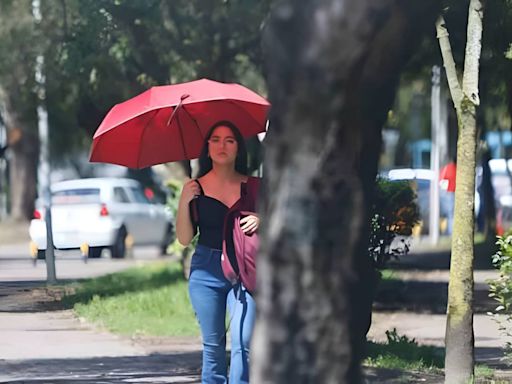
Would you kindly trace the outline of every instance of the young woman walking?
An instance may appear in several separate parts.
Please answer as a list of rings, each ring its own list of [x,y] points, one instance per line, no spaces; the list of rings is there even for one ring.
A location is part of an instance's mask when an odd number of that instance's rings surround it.
[[[231,333],[231,357],[229,379],[230,384],[249,383],[249,347],[255,319],[255,303],[251,295],[242,284],[233,285],[224,277],[221,266],[224,219],[230,208],[240,200],[242,183],[247,183],[247,154],[244,139],[235,125],[227,121],[221,121],[212,126],[205,140],[202,152],[199,160],[200,168],[198,179],[189,181],[184,185],[180,199],[177,216],[176,229],[179,242],[183,245],[188,245],[198,230],[199,234],[198,243],[191,261],[191,269],[189,281],[189,292],[191,301],[201,328],[203,347],[202,384],[227,383],[226,338],[226,305],[228,308]],[[255,232],[259,225],[259,216],[250,214],[241,220],[242,231],[248,234]],[[192,215],[191,202],[194,200],[196,214]]]

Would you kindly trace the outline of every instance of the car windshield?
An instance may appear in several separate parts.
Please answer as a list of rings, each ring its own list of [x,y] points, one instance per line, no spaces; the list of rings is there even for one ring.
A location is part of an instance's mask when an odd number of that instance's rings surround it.
[[[57,191],[52,194],[52,203],[57,205],[64,204],[77,204],[96,203],[100,202],[100,188],[83,188],[81,189],[73,189]]]

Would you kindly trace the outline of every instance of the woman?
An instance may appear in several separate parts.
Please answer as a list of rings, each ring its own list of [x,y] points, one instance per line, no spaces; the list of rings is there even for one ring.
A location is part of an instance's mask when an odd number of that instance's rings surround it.
[[[176,226],[177,238],[182,245],[188,245],[196,233],[196,226],[199,230],[198,244],[192,258],[189,285],[190,298],[200,325],[203,342],[202,384],[227,383],[226,342],[225,335],[226,303],[228,307],[231,332],[231,358],[229,384],[248,383],[249,377],[249,346],[255,318],[255,304],[253,298],[241,284],[234,286],[224,277],[221,266],[222,241],[224,218],[229,209],[240,199],[241,185],[247,181],[247,155],[244,141],[237,127],[228,121],[221,121],[212,126],[206,138],[199,161],[200,165],[199,178],[188,182],[184,185],[179,203]],[[255,215],[248,215],[241,220],[242,230],[246,233],[252,233],[258,229],[260,219]],[[195,199],[197,218],[192,219],[190,204]]]

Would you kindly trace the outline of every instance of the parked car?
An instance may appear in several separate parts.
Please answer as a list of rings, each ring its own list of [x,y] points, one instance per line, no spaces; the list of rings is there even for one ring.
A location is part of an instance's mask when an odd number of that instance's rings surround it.
[[[135,180],[123,178],[92,178],[63,181],[51,185],[52,203],[51,212],[53,241],[56,249],[88,249],[88,257],[97,258],[101,256],[103,249],[109,249],[113,258],[125,258],[127,238],[136,245],[159,245],[163,253],[174,237],[173,217],[171,211],[161,204],[151,204],[145,195],[141,185]],[[47,245],[45,214],[44,209],[38,201],[29,229],[30,237],[37,251],[38,258],[44,258]]]

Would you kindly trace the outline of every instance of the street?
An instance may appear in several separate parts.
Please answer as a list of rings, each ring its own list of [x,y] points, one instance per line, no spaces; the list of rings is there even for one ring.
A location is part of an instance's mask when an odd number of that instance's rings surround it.
[[[133,257],[124,259],[113,259],[109,258],[89,259],[84,263],[79,251],[56,251],[56,269],[57,279],[77,279],[94,277],[122,270],[131,266],[138,265],[161,258],[158,247],[144,246],[133,248]],[[46,280],[46,265],[44,260],[39,260],[34,264],[33,259],[30,255],[28,243],[19,243],[17,244],[0,245],[0,282],[13,281],[42,281]]]

